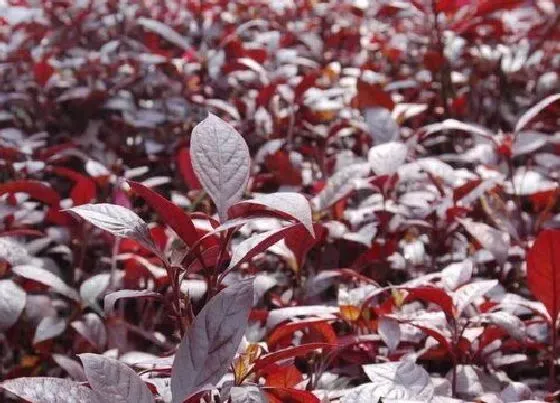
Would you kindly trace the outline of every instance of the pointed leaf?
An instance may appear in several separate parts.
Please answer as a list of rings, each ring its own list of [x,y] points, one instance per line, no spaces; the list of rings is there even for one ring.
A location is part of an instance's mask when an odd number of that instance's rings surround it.
[[[19,265],[13,267],[12,270],[16,275],[38,282],[51,288],[51,290],[79,302],[80,298],[77,292],[63,282],[64,281],[48,270],[30,265]]]
[[[152,403],[155,401],[153,395],[140,377],[130,368],[125,364],[110,358],[96,354],[86,353],[79,355],[84,367],[85,372],[88,380],[93,389],[105,400],[117,403]]]
[[[248,260],[272,246],[283,238],[286,237],[289,232],[297,228],[301,223],[269,231],[252,236],[238,244],[233,250],[233,254],[228,269],[231,269]]]
[[[53,338],[62,334],[65,330],[67,325],[65,319],[57,316],[49,316],[42,319],[35,331],[33,341],[33,345]]]
[[[456,317],[460,316],[463,310],[475,300],[489,292],[493,288],[499,284],[498,280],[485,280],[483,281],[479,281],[468,284],[461,287],[453,293],[453,301],[456,308]]]
[[[538,236],[534,244],[527,254],[527,280],[529,288],[535,297],[537,299],[545,305],[554,323],[560,311],[560,230],[549,229],[541,232]]]
[[[110,315],[113,313],[115,304],[118,299],[125,298],[130,298],[151,297],[160,298],[163,296],[156,292],[151,291],[147,290],[131,290],[126,289],[120,290],[106,295],[104,299],[104,307],[106,315]]]
[[[527,110],[519,119],[515,127],[515,132],[518,132],[526,127],[530,122],[532,120],[541,112],[549,106],[560,99],[560,93],[549,96],[542,100],[532,107]]]
[[[246,143],[242,136],[230,125],[211,113],[207,118],[194,128],[191,137],[191,158],[194,170],[207,193],[210,195],[216,205],[221,221],[226,221],[228,208],[238,201],[245,190],[249,176],[250,160],[249,151]]]
[[[480,244],[484,248],[491,252],[495,259],[502,265],[508,258],[509,246],[509,241],[507,234],[484,223],[480,222],[476,222],[470,219],[463,219],[459,221],[463,226]]]
[[[192,246],[199,238],[197,231],[189,215],[176,205],[140,183],[127,181],[133,191],[142,197],[151,208],[156,211],[166,224],[170,226],[177,234],[188,246]]]
[[[238,348],[248,322],[248,316],[253,303],[254,296],[253,279],[249,278],[228,287],[212,298],[203,308],[197,316],[183,339],[175,356],[172,370],[171,385],[173,396],[173,402],[182,402],[192,394],[210,385],[215,385],[227,371]]]
[[[12,393],[21,398],[33,403],[66,403],[70,402],[91,403],[103,403],[94,391],[72,380],[55,378],[39,377],[31,378],[19,378],[6,381],[0,384],[2,388]]]
[[[400,326],[398,322],[394,319],[386,316],[382,316],[379,320],[378,325],[378,332],[380,336],[383,341],[388,347],[390,352],[395,351],[400,341]]]
[[[108,203],[100,203],[96,204],[87,204],[67,210],[96,226],[118,237],[134,239],[152,251],[157,252],[157,248],[152,239],[146,223],[134,212],[122,206]]]
[[[231,207],[229,211],[229,218],[234,218],[251,215],[262,211],[263,207],[282,213],[281,219],[285,217],[301,222],[313,237],[314,234],[312,219],[312,214],[309,203],[305,197],[299,193],[287,192],[277,192],[270,194],[256,194],[254,199],[240,202]]]
[[[33,198],[50,205],[58,205],[60,198],[57,192],[53,190],[50,186],[38,181],[26,180],[8,182],[4,184],[0,185],[0,196],[6,193],[12,193],[21,192],[28,193]]]
[[[371,381],[365,388],[372,401],[376,401],[382,398],[410,400],[415,399],[426,401],[430,401],[434,394],[434,387],[427,371],[409,359],[405,359],[400,362],[393,362],[378,364],[371,364],[362,366],[367,375]],[[346,396],[343,402],[350,402]],[[358,395],[365,392],[363,389]]]
[[[26,302],[26,294],[24,290],[9,279],[0,280],[0,332],[8,329],[15,324],[24,309]]]
[[[336,202],[348,195],[355,187],[353,181],[358,178],[368,174],[371,168],[370,168],[369,164],[364,163],[362,164],[355,164],[345,167],[337,172],[329,178],[325,186],[318,195],[313,198],[312,203],[314,210],[319,211],[326,209]]]

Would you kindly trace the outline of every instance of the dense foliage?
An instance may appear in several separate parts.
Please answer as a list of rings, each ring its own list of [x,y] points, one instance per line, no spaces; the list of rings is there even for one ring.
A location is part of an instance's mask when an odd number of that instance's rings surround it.
[[[8,0],[0,3],[0,400],[42,402],[374,402],[378,401],[485,402],[555,401],[560,386],[556,373],[559,359],[557,321],[560,307],[560,2],[553,0],[331,0],[226,1]]]

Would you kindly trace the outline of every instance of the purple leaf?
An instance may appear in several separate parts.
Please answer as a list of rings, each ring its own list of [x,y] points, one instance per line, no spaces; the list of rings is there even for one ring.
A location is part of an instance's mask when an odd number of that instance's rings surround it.
[[[17,321],[25,306],[26,302],[26,294],[24,290],[13,282],[12,280],[7,279],[5,280],[0,280],[0,331],[3,331],[9,328]]]
[[[191,146],[190,150],[192,163],[196,174],[205,190],[209,194],[216,205],[221,222],[227,220],[227,212],[229,207],[238,201],[245,190],[249,176],[250,160],[249,151],[244,139],[234,128],[215,115],[209,114],[209,116],[194,128],[191,137]]]
[[[97,314],[91,313],[83,315],[82,320],[72,322],[71,327],[75,330],[91,344],[99,349],[103,348],[107,342],[107,332],[105,326]]]
[[[12,393],[21,398],[33,403],[67,403],[71,402],[90,403],[102,403],[102,401],[92,389],[82,386],[77,382],[65,379],[42,377],[36,377],[32,378],[19,378],[6,381],[0,384],[2,388]]]
[[[254,293],[253,278],[246,279],[226,288],[208,302],[197,316],[189,330],[183,339],[175,356],[172,371],[171,386],[174,403],[183,402],[186,398],[210,385],[215,385],[227,371],[238,347],[247,326],[249,312],[253,303]]]
[[[87,380],[85,373],[80,363],[62,354],[52,354],[52,359],[76,381],[83,382]]]
[[[153,395],[140,377],[130,368],[125,364],[98,354],[85,353],[79,355],[84,367],[87,378],[91,386],[104,400],[116,403],[152,403],[155,401]]]

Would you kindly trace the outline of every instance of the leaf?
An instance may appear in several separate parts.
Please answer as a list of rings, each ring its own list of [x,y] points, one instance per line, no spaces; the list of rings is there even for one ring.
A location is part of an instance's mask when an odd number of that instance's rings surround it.
[[[560,93],[557,93],[546,98],[542,100],[532,107],[527,110],[519,119],[515,127],[515,132],[518,132],[525,128],[537,115],[552,104],[559,100],[560,100]]]
[[[253,279],[249,278],[241,281],[224,289],[207,303],[196,317],[180,345],[175,357],[172,370],[171,383],[173,402],[181,402],[194,393],[210,385],[215,385],[227,371],[238,348],[248,322],[248,315],[253,303],[254,296]]]
[[[374,140],[375,144],[378,145],[393,142],[398,139],[399,133],[399,127],[389,110],[382,107],[371,107],[364,110],[365,120],[371,136]]]
[[[254,370],[257,371],[263,369],[270,365],[279,361],[305,354],[320,349],[328,349],[333,347],[333,344],[318,342],[309,343],[283,349],[267,354],[259,358],[255,363]]]
[[[55,191],[49,186],[38,181],[26,180],[22,180],[20,181],[14,181],[5,183],[0,186],[0,196],[6,193],[12,193],[21,192],[28,193],[33,198],[49,205],[58,205],[60,201],[60,197],[56,191]]]
[[[156,211],[166,224],[170,226],[177,234],[188,246],[192,246],[199,238],[197,231],[189,215],[176,205],[140,183],[127,181],[133,191],[142,197],[154,211]]]
[[[362,163],[364,164],[355,164],[345,167],[337,172],[329,178],[325,186],[318,195],[313,198],[312,203],[314,210],[319,211],[326,209],[336,202],[348,195],[355,187],[353,180],[357,178],[368,174],[370,170],[369,164]]]
[[[107,342],[107,332],[104,324],[96,313],[88,313],[83,316],[81,320],[74,321],[70,324],[72,328],[91,344],[99,350],[102,350]]]
[[[465,259],[464,261],[458,263],[454,263],[445,267],[441,272],[442,278],[442,283],[447,290],[454,290],[463,285],[469,282],[471,278],[473,270],[473,261],[469,259]]]
[[[257,234],[241,242],[235,247],[233,248],[233,252],[228,269],[232,269],[244,262],[249,260],[260,253],[272,246],[286,236],[289,231],[296,229],[299,224],[289,226]]]
[[[111,275],[107,273],[104,273],[93,276],[82,282],[79,292],[84,306],[92,307],[94,309],[99,313],[102,311],[98,304],[98,299],[102,293],[104,293],[108,286],[110,281]]]
[[[94,391],[86,387],[82,386],[77,382],[66,379],[39,377],[31,378],[19,378],[6,381],[0,384],[2,388],[12,393],[21,398],[33,403],[67,403],[71,402],[90,403],[103,403]]]
[[[448,316],[452,316],[454,310],[452,297],[448,294],[442,289],[437,287],[429,286],[421,286],[413,288],[405,288],[409,293],[406,298],[406,302],[412,299],[419,299],[426,302],[433,303],[441,307],[444,313]]]
[[[33,340],[33,344],[37,344],[42,342],[53,338],[63,333],[67,325],[65,319],[57,316],[49,316],[42,319],[35,331]]]
[[[221,222],[227,220],[227,212],[230,206],[239,201],[246,187],[249,177],[250,159],[248,147],[244,139],[233,127],[214,115],[210,115],[194,128],[191,137],[191,160],[196,174],[205,189],[216,205]]]
[[[118,237],[130,238],[136,240],[149,249],[159,254],[159,252],[152,239],[146,223],[134,212],[122,206],[108,203],[99,203],[97,204],[86,204],[66,210],[78,216],[99,228],[104,230]]]
[[[501,264],[507,261],[509,250],[509,241],[507,234],[484,223],[474,221],[470,219],[463,219],[459,221],[463,226],[480,244],[484,248],[491,252],[495,259]]]
[[[378,332],[380,336],[383,341],[388,347],[390,352],[394,352],[398,346],[400,341],[400,326],[398,322],[394,319],[386,316],[381,316],[378,323]]]
[[[124,289],[106,295],[104,299],[104,307],[106,315],[111,315],[114,311],[114,307],[117,300],[123,298],[130,298],[153,297],[160,298],[163,296],[156,292],[151,291],[147,290],[132,290]]]
[[[52,354],[52,359],[75,380],[81,382],[85,382],[87,379],[84,371],[80,363],[62,354]]]
[[[471,283],[463,286],[456,290],[453,295],[453,302],[456,308],[456,316],[459,317],[464,309],[478,298],[486,294],[493,288],[499,284],[498,280],[485,280]]]
[[[417,399],[423,401],[431,401],[434,395],[434,387],[428,373],[423,368],[412,361],[406,358],[401,362],[393,362],[378,364],[370,364],[362,366],[371,382],[360,386],[344,396],[341,403],[360,402],[374,402],[380,399],[389,399],[410,400]]]
[[[394,142],[387,143],[372,147],[369,151],[368,156],[368,161],[373,172],[378,175],[391,175],[397,172],[398,168],[404,163],[408,152],[408,148],[405,144]]]
[[[190,190],[201,190],[202,186],[199,181],[195,173],[193,168],[191,158],[190,151],[187,147],[183,147],[176,153],[176,161],[178,169],[182,176],[183,180]]]
[[[26,294],[24,290],[9,279],[0,280],[0,332],[8,329],[15,324],[25,307],[26,303]]]
[[[141,17],[136,20],[138,24],[142,26],[147,30],[155,33],[159,35],[169,42],[175,45],[184,50],[190,50],[190,45],[186,38],[181,35],[167,25],[159,21],[143,17]]]
[[[48,270],[30,265],[19,265],[13,267],[12,270],[16,275],[38,282],[49,287],[53,291],[79,302],[80,298],[77,292],[63,282],[64,281]]]
[[[552,229],[548,229],[539,233],[535,242],[527,254],[527,278],[528,286],[535,298],[544,304],[554,323],[556,322],[560,309],[560,230]]]
[[[258,387],[254,386],[235,386],[231,388],[230,393],[231,402],[242,403],[264,403],[267,401],[262,391]]]
[[[298,193],[288,192],[278,192],[270,194],[255,194],[255,199],[238,202],[229,209],[229,214],[230,219],[249,215],[254,211],[259,211],[259,206],[274,210],[281,213],[291,219],[301,222],[313,237],[314,235],[312,217],[312,213],[307,199],[302,195]]]
[[[125,364],[110,358],[96,354],[87,353],[78,355],[82,363],[88,380],[91,386],[104,400],[117,403],[151,403],[155,402],[153,395],[140,377],[130,368]]]
[[[484,315],[483,319],[506,330],[508,334],[517,340],[522,341],[526,338],[526,328],[524,323],[516,316],[510,313],[503,311],[496,312],[492,312]]]

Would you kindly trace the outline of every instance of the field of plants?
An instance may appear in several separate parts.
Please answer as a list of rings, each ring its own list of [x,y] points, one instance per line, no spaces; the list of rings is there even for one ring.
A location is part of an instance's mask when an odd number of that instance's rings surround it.
[[[0,0],[0,401],[50,403],[278,403],[479,402],[490,403],[560,401],[560,344],[557,327],[560,301],[560,0]]]

